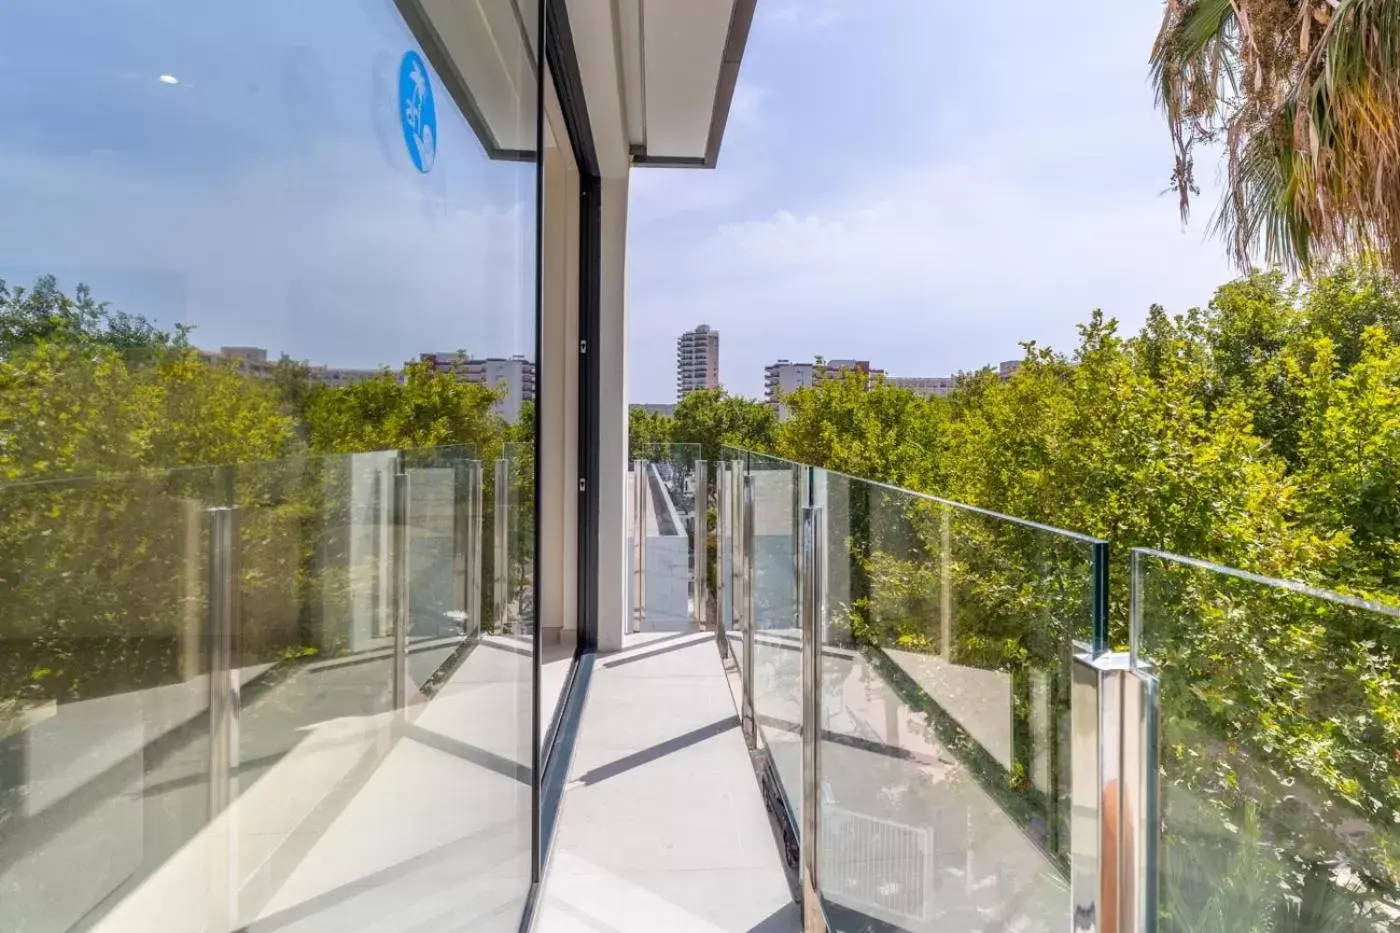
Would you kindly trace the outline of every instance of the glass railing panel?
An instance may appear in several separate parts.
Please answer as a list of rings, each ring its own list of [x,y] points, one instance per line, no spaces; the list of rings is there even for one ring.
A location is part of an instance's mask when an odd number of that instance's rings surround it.
[[[838,931],[895,928],[918,931],[1070,929],[1070,669],[1076,649],[1091,653],[1102,638],[1104,601],[1096,596],[1105,554],[1102,542],[829,472],[816,471],[813,497],[826,525],[825,634],[822,640],[822,724],[820,758],[820,875],[823,898],[831,928]]]
[[[121,898],[190,840],[209,819],[206,718],[208,682],[202,631],[205,578],[201,515],[225,493],[219,472],[208,469],[172,474],[53,480],[0,486],[0,573],[6,596],[0,603],[0,930],[72,930],[112,898]]]
[[[719,503],[723,513],[720,524],[725,531],[720,541],[719,572],[724,576],[719,611],[730,649],[729,654],[734,664],[742,670],[743,658],[741,630],[745,603],[743,569],[743,523],[744,479],[746,468],[746,452],[725,445],[720,452],[727,478],[726,498]]]
[[[694,619],[693,587],[696,474],[695,465],[701,447],[696,444],[658,444],[641,445],[638,456],[644,464],[645,522],[644,588],[645,600],[642,630],[655,632],[684,631],[691,627]]]
[[[313,915],[342,925],[401,906],[422,871],[450,867],[453,880],[437,890],[469,915],[498,910],[529,876],[532,702],[529,621],[481,637],[455,607],[480,587],[455,578],[461,529],[474,525],[474,497],[462,494],[460,468],[472,451],[450,447],[439,451],[383,452],[0,487],[0,572],[7,594],[0,611],[0,929],[22,932],[79,929],[229,930],[283,925]],[[518,549],[510,560],[521,590],[530,582],[529,555]]]
[[[1375,931],[1400,927],[1400,692],[1400,608],[1166,554],[1140,550],[1134,553],[1134,662],[1158,677],[1160,698],[1160,842],[1153,874],[1159,929],[1166,933],[1203,930]]]
[[[753,706],[755,721],[772,759],[786,803],[796,825],[800,825],[802,765],[801,736],[802,723],[801,630],[798,614],[799,574],[797,563],[801,510],[808,500],[810,469],[782,459],[750,454],[746,463],[753,486],[752,586],[751,603],[753,615]]]

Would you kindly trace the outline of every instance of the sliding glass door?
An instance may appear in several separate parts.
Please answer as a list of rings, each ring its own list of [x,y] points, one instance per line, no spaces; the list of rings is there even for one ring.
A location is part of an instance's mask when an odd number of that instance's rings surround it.
[[[542,368],[539,345],[540,8],[527,0],[278,0],[209,5],[157,0],[12,0],[0,10],[0,419],[0,929],[25,933],[77,930],[516,929],[534,877],[540,576],[536,440]]]

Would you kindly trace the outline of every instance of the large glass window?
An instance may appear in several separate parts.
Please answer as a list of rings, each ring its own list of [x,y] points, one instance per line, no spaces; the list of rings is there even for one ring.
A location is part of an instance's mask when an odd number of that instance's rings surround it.
[[[515,0],[451,4],[410,0],[258,0],[218,5],[152,0],[12,0],[0,10],[0,449],[0,930],[32,933],[78,930],[515,929],[531,882],[535,537],[538,98],[536,4]]]

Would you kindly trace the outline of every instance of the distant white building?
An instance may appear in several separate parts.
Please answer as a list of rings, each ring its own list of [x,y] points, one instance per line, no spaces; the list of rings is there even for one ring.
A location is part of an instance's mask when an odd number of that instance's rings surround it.
[[[233,360],[242,372],[259,379],[272,379],[280,365],[287,363],[299,363],[305,367],[307,377],[310,382],[332,388],[342,388],[370,380],[387,371],[381,368],[354,368],[309,364],[304,361],[296,361],[284,355],[279,360],[269,360],[269,353],[265,348],[248,346],[224,346],[216,352],[197,350],[200,359],[207,363]],[[395,378],[401,378],[401,373],[393,372]]]
[[[945,397],[956,387],[957,381],[956,377],[946,376],[944,377],[889,377],[885,378],[885,384],[892,387],[907,389],[923,397]]]
[[[770,404],[779,406],[780,418],[784,412],[778,398],[791,394],[798,389],[814,385],[818,375],[818,366],[813,363],[797,363],[783,359],[765,367],[765,400]]]
[[[838,377],[844,372],[866,373],[868,383],[873,384],[874,380],[884,375],[882,370],[872,369],[869,360],[836,359],[818,363],[796,363],[783,359],[765,367],[765,400],[777,408],[779,419],[787,417],[787,408],[779,399],[801,388],[813,386],[819,380],[830,377]]]
[[[311,382],[333,388],[341,388],[369,381],[379,376],[388,370],[381,369],[347,368],[313,365],[308,367],[308,377]],[[397,378],[401,378],[401,373],[396,372],[392,374]]]
[[[518,421],[523,404],[536,400],[537,372],[535,364],[518,355],[507,358],[474,358],[459,352],[420,354],[419,362],[429,365],[434,372],[453,374],[462,381],[496,388],[505,387],[504,395],[495,405],[493,410],[500,417],[510,423]]]
[[[691,392],[719,387],[719,332],[704,324],[683,334],[677,341],[677,397],[680,401]]]
[[[907,389],[925,397],[946,397],[955,389],[964,376],[928,377],[887,377],[884,382],[891,387]],[[999,362],[996,371],[1000,380],[1007,380],[1018,371],[1022,364],[1019,360]]]

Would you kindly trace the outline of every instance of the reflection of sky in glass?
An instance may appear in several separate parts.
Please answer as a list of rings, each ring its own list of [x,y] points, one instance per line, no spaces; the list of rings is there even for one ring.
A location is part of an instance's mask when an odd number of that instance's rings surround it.
[[[390,0],[259,0],[213,5],[154,0],[9,0],[0,9],[0,118],[0,277],[25,286],[39,273],[54,272],[69,291],[81,280],[122,310],[195,325],[197,345],[250,344],[336,366],[398,365],[422,351],[464,349],[481,356],[533,352],[534,164],[490,161],[434,74],[439,153],[431,173],[418,173],[405,147],[396,101],[399,62],[416,45]]]

